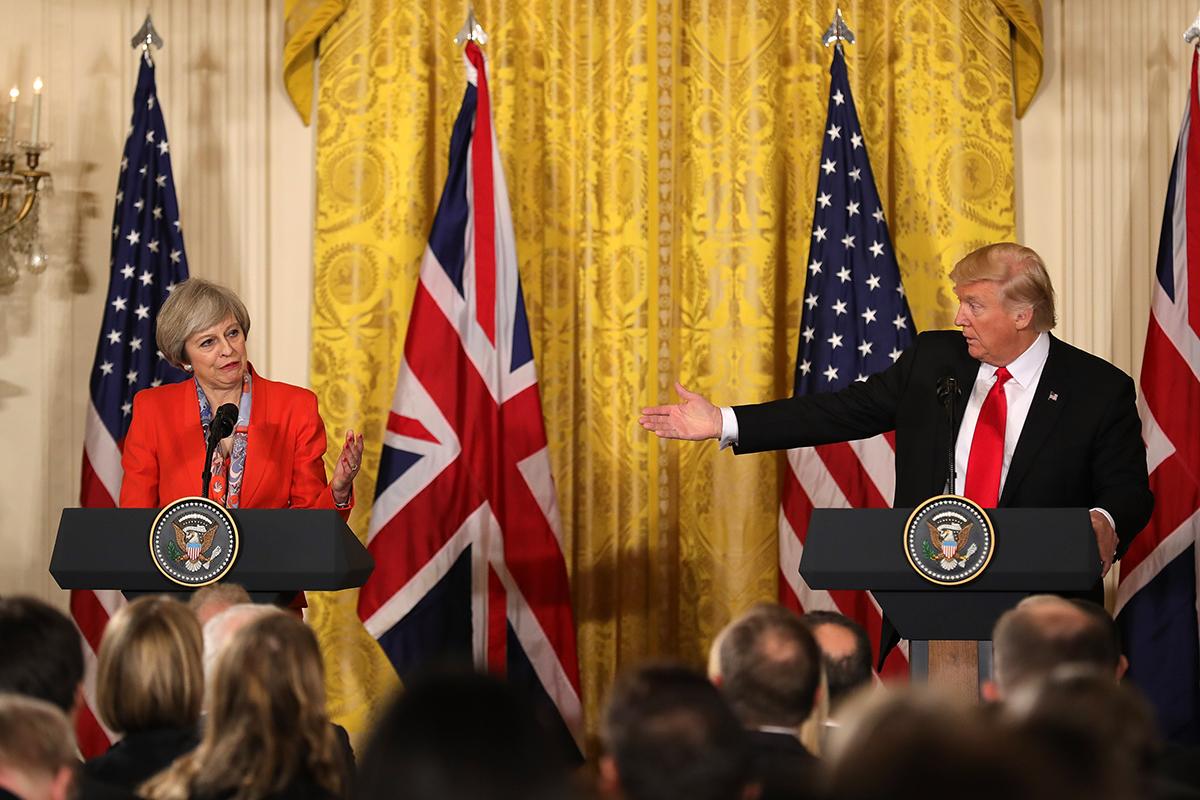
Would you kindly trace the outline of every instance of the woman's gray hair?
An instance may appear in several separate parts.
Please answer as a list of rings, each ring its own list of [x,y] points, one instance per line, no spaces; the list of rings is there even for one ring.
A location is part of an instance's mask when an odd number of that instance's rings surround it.
[[[157,321],[156,340],[158,349],[171,364],[180,368],[187,363],[185,345],[188,339],[197,332],[216,325],[231,315],[241,327],[243,335],[247,335],[250,328],[250,319],[244,304],[231,289],[200,278],[192,278],[176,286],[160,310]]]

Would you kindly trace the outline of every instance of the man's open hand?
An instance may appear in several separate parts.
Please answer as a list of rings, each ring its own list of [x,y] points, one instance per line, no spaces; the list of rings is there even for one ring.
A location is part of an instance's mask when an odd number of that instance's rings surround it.
[[[680,383],[676,381],[675,389],[683,401],[677,404],[643,408],[639,420],[643,428],[653,432],[661,438],[700,440],[720,437],[722,426],[722,418],[720,410],[705,398],[688,390]]]

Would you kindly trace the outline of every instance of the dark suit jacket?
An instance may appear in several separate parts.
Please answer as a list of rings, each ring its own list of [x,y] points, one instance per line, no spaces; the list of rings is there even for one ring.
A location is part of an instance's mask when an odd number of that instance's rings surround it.
[[[131,797],[139,785],[171,764],[179,757],[191,751],[199,742],[198,729],[192,727],[179,729],[162,729],[131,732],[102,755],[88,760],[83,767],[83,777],[97,786],[103,786],[128,792]],[[86,785],[80,796],[87,800],[92,797],[112,796],[102,792],[87,790]]]
[[[760,783],[762,791],[759,800],[803,800],[820,796],[819,775],[819,762],[794,735],[752,730],[748,732],[751,747],[755,779]]]
[[[999,507],[1101,507],[1113,516],[1122,554],[1148,521],[1153,507],[1133,381],[1115,366],[1051,336],[1049,354],[999,498]],[[947,452],[959,425],[980,364],[969,355],[964,337],[958,331],[934,331],[921,334],[891,368],[834,393],[800,396],[761,404],[735,407],[739,430],[738,453],[808,446],[866,438],[895,429],[896,507],[912,507],[943,490],[948,473]],[[939,378],[953,374],[964,393],[957,402],[953,432],[934,393]]]

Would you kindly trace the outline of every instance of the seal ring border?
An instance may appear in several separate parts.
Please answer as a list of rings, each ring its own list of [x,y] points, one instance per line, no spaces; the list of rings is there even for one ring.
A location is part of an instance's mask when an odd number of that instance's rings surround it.
[[[936,585],[947,587],[960,586],[972,581],[984,573],[994,555],[997,544],[996,530],[990,518],[979,504],[972,500],[963,496],[951,494],[941,494],[927,499],[914,508],[907,520],[902,533],[902,544],[906,559],[915,573],[927,581]],[[987,557],[976,571],[964,579],[948,582],[939,581],[925,574],[914,562],[908,546],[908,539],[912,524],[916,517],[934,503],[947,500],[963,503],[973,508],[985,522],[991,535],[992,542]]]
[[[240,548],[240,532],[232,516],[227,509],[209,498],[198,496],[187,496],[176,500],[163,507],[156,516],[148,534],[148,547],[152,562],[161,575],[177,585],[193,589],[205,587],[220,580],[231,571],[237,559]],[[164,516],[183,503],[198,501],[215,510],[224,517],[232,532],[232,552],[225,568],[207,580],[201,583],[189,583],[181,581],[169,574],[161,565],[155,556],[154,547],[154,536]]]

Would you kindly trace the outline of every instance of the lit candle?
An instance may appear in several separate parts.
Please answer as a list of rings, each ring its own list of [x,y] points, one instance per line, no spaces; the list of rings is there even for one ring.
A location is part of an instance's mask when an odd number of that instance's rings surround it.
[[[43,82],[40,77],[34,80],[33,89],[34,93],[33,106],[33,112],[31,130],[31,143],[36,145],[39,141],[39,133],[41,110]]]
[[[7,148],[9,152],[15,151],[16,121],[17,107],[20,91],[15,85],[10,92],[10,105],[8,117],[7,137],[8,141]]]

